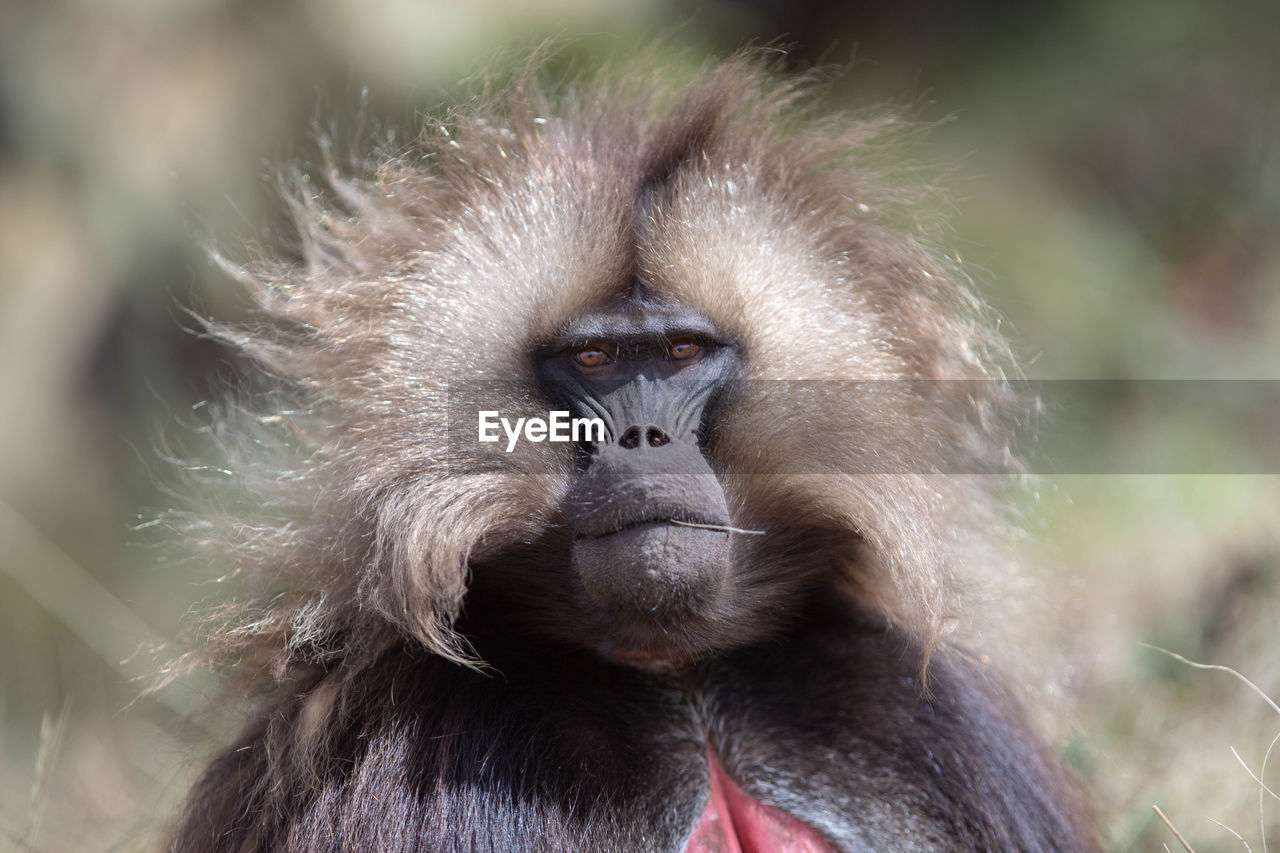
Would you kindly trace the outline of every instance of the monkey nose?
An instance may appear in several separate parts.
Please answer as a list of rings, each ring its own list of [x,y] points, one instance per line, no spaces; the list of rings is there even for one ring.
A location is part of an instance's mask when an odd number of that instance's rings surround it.
[[[627,449],[640,449],[648,447],[653,448],[665,446],[671,442],[669,434],[659,426],[652,424],[632,425],[622,432],[616,443],[620,447]]]

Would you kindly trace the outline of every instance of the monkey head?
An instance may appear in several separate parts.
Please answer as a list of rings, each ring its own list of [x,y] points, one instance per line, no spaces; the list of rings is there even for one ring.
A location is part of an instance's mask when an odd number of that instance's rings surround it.
[[[525,83],[427,128],[417,149],[385,157],[362,179],[334,177],[331,197],[306,182],[295,198],[303,258],[294,265],[239,269],[264,322],[215,330],[304,401],[267,416],[294,426],[288,443],[303,456],[269,481],[277,495],[261,505],[296,507],[287,523],[239,526],[232,559],[262,583],[263,617],[223,632],[231,654],[272,647],[299,661],[377,649],[377,637],[413,637],[432,652],[464,662],[483,658],[485,633],[529,631],[631,666],[671,665],[767,638],[808,594],[841,589],[928,638],[941,635],[955,611],[960,575],[973,583],[996,502],[981,476],[1004,459],[1002,349],[956,270],[922,241],[902,182],[873,164],[879,125],[853,120],[806,122],[800,82],[775,82],[756,57],[724,63],[691,84],[644,73],[597,82],[590,103],[551,98]],[[524,417],[559,409],[604,422],[604,435],[574,444],[531,443],[512,454],[475,441],[476,411]],[[482,399],[484,382],[506,388],[498,399]]]

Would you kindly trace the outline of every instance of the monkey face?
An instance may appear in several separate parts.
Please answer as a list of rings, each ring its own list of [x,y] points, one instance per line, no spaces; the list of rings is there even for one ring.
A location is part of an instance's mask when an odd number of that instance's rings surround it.
[[[741,369],[736,347],[700,313],[649,297],[639,288],[614,309],[581,317],[569,324],[539,359],[541,379],[550,396],[583,417],[597,417],[604,422],[604,438],[585,445],[579,474],[568,493],[563,510],[571,537],[572,576],[585,605],[613,626],[603,647],[609,655],[630,663],[649,664],[691,652],[663,641],[690,623],[713,618],[724,592],[732,561],[733,530],[725,493],[704,452],[705,439],[720,402]]]

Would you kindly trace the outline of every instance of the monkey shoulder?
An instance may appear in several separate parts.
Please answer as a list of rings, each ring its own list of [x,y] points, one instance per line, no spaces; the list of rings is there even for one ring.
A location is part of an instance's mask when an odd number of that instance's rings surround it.
[[[575,652],[525,662],[526,668],[479,672],[405,646],[390,651],[358,675],[358,689],[329,688],[324,681],[266,711],[207,771],[193,792],[174,850],[305,851],[636,851],[681,850],[705,800],[705,749],[688,705],[673,688],[656,679],[640,678]]]
[[[809,619],[773,641],[729,655],[709,669],[707,687],[712,744],[729,771],[750,794],[782,809],[850,849],[1038,850],[1093,850],[1086,822],[1056,759],[1045,751],[1022,718],[1017,703],[984,668],[963,653],[944,647],[933,651],[926,665],[924,647],[914,637],[861,607],[834,602],[815,606]]]
[[[929,664],[927,691],[920,681],[922,647],[908,636],[856,608],[822,610],[782,635],[678,674],[650,673],[611,664],[588,652],[528,644],[506,648],[493,671],[479,672],[401,646],[362,674],[354,705],[321,684],[271,711],[213,766],[193,795],[207,806],[188,815],[187,834],[220,832],[225,845],[191,845],[182,849],[363,850],[374,837],[380,850],[542,850],[683,851],[711,796],[708,749],[747,796],[802,821],[840,850],[1070,850],[1077,833],[1061,800],[1055,766],[1011,713],[1008,699],[960,655],[941,649]]]

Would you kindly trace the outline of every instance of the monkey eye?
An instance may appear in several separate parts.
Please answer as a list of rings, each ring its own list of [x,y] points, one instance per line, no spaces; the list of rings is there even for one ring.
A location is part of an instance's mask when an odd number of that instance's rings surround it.
[[[609,349],[597,344],[589,344],[572,350],[572,359],[575,366],[582,370],[593,371],[604,368],[614,363],[614,353]]]
[[[666,349],[666,356],[670,361],[681,362],[690,362],[699,358],[702,353],[702,346],[692,339],[678,339],[671,342]]]

